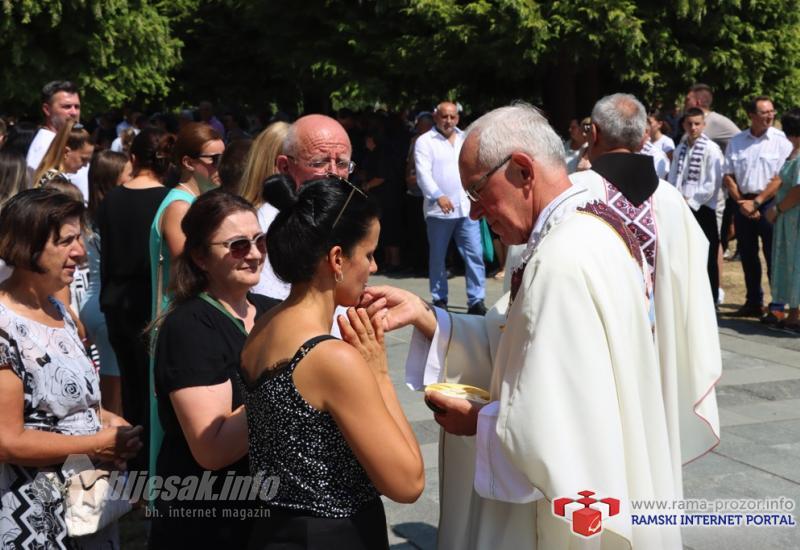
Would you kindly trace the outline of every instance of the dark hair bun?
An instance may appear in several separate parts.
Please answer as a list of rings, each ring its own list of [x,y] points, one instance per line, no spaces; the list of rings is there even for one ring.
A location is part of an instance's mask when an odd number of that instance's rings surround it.
[[[377,206],[362,193],[355,190],[345,181],[338,178],[330,177],[308,181],[300,189],[293,204],[282,209],[270,226],[267,237],[268,256],[274,272],[282,280],[290,284],[310,281],[314,276],[320,259],[335,246],[341,246],[345,255],[349,255],[355,245],[365,238],[374,220],[379,217]],[[291,179],[281,176],[284,182],[293,184]]]
[[[280,211],[291,209],[297,203],[298,199],[295,182],[291,176],[283,174],[276,174],[269,177],[263,182],[262,193],[262,199]]]

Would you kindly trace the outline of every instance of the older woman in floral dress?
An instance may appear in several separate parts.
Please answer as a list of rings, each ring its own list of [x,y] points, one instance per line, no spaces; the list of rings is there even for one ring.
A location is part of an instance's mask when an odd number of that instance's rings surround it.
[[[44,483],[40,472],[51,472],[63,482],[62,465],[70,455],[85,455],[95,463],[124,461],[139,451],[141,427],[132,428],[121,418],[101,409],[98,373],[78,335],[75,323],[62,303],[52,296],[71,283],[76,267],[86,252],[81,241],[83,204],[54,189],[35,189],[21,192],[7,202],[0,214],[0,258],[14,268],[10,277],[0,285],[0,445],[0,543],[5,548],[77,548],[99,545],[109,549],[118,545],[113,534],[97,533],[91,541],[70,538],[66,529],[64,499],[54,484]]]

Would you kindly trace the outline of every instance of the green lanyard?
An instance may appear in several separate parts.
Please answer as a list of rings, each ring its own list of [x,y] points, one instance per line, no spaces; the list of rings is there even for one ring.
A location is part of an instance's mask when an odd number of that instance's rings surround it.
[[[210,296],[207,292],[203,292],[198,296],[208,303],[221,312],[232,321],[241,332],[247,337],[248,333],[245,329],[244,324],[241,320],[237,319],[216,300]]]

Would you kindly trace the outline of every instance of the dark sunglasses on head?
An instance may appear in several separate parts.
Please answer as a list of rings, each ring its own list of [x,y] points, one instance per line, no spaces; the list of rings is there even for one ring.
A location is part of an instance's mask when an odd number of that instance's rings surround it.
[[[253,244],[261,254],[266,253],[266,234],[260,233],[252,239],[244,237],[236,237],[227,241],[210,243],[213,245],[221,245],[227,248],[231,256],[235,259],[243,259],[248,255]]]
[[[221,152],[216,154],[201,154],[196,158],[210,159],[211,162],[209,164],[213,165],[216,169],[219,166],[222,156]]]

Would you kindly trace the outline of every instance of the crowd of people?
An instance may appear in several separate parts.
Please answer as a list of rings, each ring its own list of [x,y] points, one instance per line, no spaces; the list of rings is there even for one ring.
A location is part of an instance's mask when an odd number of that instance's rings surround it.
[[[737,313],[798,334],[800,295],[800,109],[786,111],[777,130],[773,103],[764,95],[747,102],[751,126],[741,133],[732,121],[711,110],[712,90],[701,83],[688,90],[683,112],[649,111],[633,96],[619,93],[599,99],[588,118],[574,118],[563,141],[535,107],[521,103],[493,110],[460,130],[461,106],[448,100],[410,120],[381,112],[359,118],[351,111],[271,121],[256,135],[244,119],[227,112],[220,121],[207,101],[177,117],[128,111],[119,125],[107,114],[91,129],[81,124],[80,91],[71,81],[53,81],[42,88],[43,125],[33,133],[22,123],[0,126],[0,405],[7,413],[0,421],[0,538],[10,547],[119,547],[114,518],[87,537],[71,533],[64,491],[42,502],[40,476],[68,485],[71,475],[60,468],[70,455],[85,455],[99,465],[182,478],[215,472],[217,491],[227,478],[267,472],[280,480],[274,499],[259,503],[208,499],[181,501],[153,496],[148,546],[167,549],[178,545],[274,548],[389,548],[381,494],[399,502],[415,502],[425,485],[419,445],[389,379],[383,333],[413,324],[406,380],[417,389],[446,380],[488,389],[492,400],[484,407],[431,391],[426,396],[442,429],[439,548],[564,547],[570,530],[547,512],[548,501],[592,486],[621,499],[682,498],[682,467],[720,442],[714,387],[722,371],[717,328],[722,258],[735,235],[747,287],[746,302]],[[621,524],[602,533],[608,547],[681,548],[679,530],[630,526],[630,509],[623,503]],[[379,270],[389,276],[424,275],[429,279],[429,302],[392,286],[369,287],[368,278]],[[464,265],[467,312],[458,314],[448,303],[448,276]],[[197,515],[194,511],[253,506],[271,510],[268,519]],[[484,303],[487,276],[503,279],[508,293],[490,308]],[[766,256],[772,299],[764,310],[758,238]],[[598,427],[586,432],[581,417],[593,417]]]

